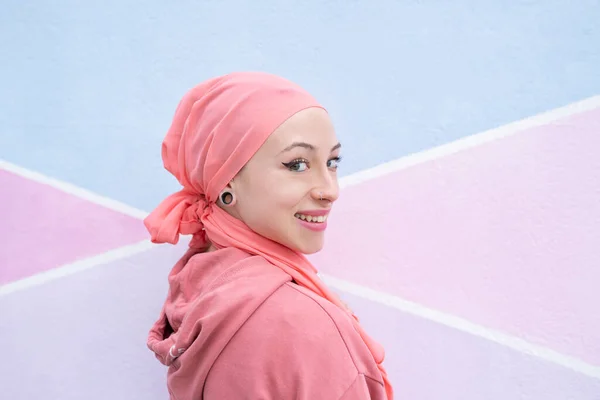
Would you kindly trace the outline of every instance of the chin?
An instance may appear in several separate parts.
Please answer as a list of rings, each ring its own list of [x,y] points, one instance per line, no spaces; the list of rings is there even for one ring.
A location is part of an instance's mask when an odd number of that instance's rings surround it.
[[[322,250],[324,244],[322,240],[318,240],[320,241],[309,242],[297,243],[295,247],[295,250],[303,254],[307,254],[307,255],[316,253]]]
[[[323,233],[314,233],[307,235],[306,234],[300,235],[280,234],[280,232],[276,232],[275,234],[267,235],[262,235],[296,252],[307,255],[319,252],[324,246],[324,237]]]

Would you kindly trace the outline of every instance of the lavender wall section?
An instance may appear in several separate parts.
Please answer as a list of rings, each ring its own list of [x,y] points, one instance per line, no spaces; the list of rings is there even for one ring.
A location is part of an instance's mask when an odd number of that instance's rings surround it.
[[[144,345],[165,294],[167,273],[186,246],[157,246],[146,250],[105,253],[148,238],[137,213],[119,212],[67,193],[50,180],[34,181],[13,164],[65,181],[147,211],[176,186],[160,165],[160,142],[182,91],[203,78],[234,69],[262,69],[283,74],[305,85],[330,108],[346,152],[342,176],[595,95],[600,94],[600,5],[595,1],[496,2],[462,0],[458,2],[347,2],[310,0],[305,2],[182,2],[168,7],[161,2],[108,1],[99,6],[63,0],[52,2],[9,2],[0,6],[0,36],[3,48],[0,65],[0,276],[0,340],[4,362],[0,362],[0,398],[20,399],[166,399],[165,371]],[[459,399],[600,400],[600,294],[600,257],[596,249],[600,235],[600,97],[594,107],[500,139],[429,160],[344,188],[332,218],[325,251],[311,258],[360,317],[364,325],[387,349],[387,367],[400,399]]]

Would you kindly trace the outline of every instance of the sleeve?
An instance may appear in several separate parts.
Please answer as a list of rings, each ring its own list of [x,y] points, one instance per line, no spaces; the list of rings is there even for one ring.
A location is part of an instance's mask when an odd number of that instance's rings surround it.
[[[369,379],[358,370],[344,338],[344,334],[318,302],[288,285],[283,285],[246,322],[227,345],[213,366],[206,380],[204,394],[205,400],[252,399],[279,400],[283,399],[312,400],[348,400],[385,399],[385,391],[379,382],[373,381],[368,384]]]

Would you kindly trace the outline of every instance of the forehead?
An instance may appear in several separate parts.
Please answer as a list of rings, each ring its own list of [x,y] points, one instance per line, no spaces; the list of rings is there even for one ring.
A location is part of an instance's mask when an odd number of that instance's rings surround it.
[[[327,112],[320,108],[308,108],[297,113],[288,119],[271,134],[263,146],[266,151],[275,151],[279,152],[294,142],[304,142],[313,145],[317,150],[324,149],[328,152],[337,142],[335,131],[330,118]]]

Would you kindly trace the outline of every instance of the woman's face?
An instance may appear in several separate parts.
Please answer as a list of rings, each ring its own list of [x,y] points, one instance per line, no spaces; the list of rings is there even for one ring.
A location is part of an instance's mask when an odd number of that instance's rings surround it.
[[[328,114],[320,108],[310,108],[297,113],[275,130],[259,150],[230,184],[230,189],[234,195],[235,202],[223,208],[242,221],[257,233],[299,252],[309,254],[319,251],[323,246],[327,218],[333,203],[340,196],[336,170],[339,160],[340,146]]]

